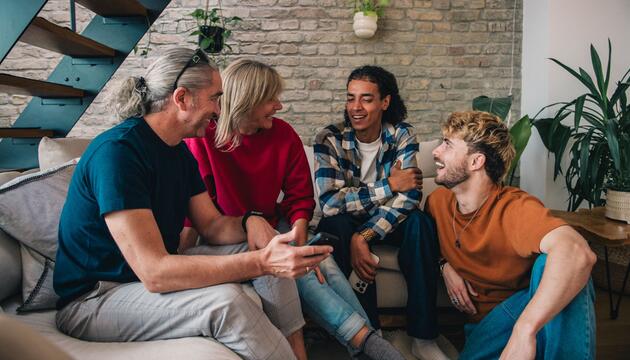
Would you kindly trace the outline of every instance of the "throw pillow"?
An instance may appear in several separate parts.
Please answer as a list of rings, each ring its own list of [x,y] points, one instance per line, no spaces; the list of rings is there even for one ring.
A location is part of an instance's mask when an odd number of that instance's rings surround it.
[[[52,290],[52,271],[58,243],[58,227],[61,210],[65,201],[69,184],[78,160],[75,159],[61,166],[16,178],[0,187],[0,229],[18,241],[22,247],[22,285],[24,305],[21,311],[49,308],[54,308],[56,298],[50,294]]]
[[[48,169],[62,164],[75,158],[80,157],[90,143],[91,139],[77,138],[51,138],[45,137],[40,140],[38,151],[38,157],[40,169]]]
[[[9,297],[17,293],[21,282],[21,261],[19,249],[19,245],[16,241],[0,230],[0,302]]]
[[[22,294],[23,304],[17,308],[17,312],[26,312],[38,310],[43,310],[54,309],[57,301],[58,297],[53,288],[53,281],[54,261],[45,257],[31,249],[25,246],[21,246],[22,274]]]

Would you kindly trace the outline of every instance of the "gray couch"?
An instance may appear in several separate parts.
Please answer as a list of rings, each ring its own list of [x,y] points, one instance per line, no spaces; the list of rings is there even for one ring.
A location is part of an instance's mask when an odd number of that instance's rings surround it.
[[[55,293],[50,294],[53,266],[48,259],[54,259],[56,227],[60,205],[53,194],[63,199],[75,163],[66,161],[79,156],[88,144],[88,140],[74,139],[45,139],[40,143],[39,152],[41,171],[28,173],[0,173],[0,313],[0,320],[12,319],[27,325],[74,358],[81,359],[180,359],[240,359],[226,347],[210,339],[198,337],[146,342],[124,343],[87,342],[71,338],[57,331],[54,320],[56,311],[49,306]],[[380,308],[403,308],[407,299],[405,282],[399,270],[396,258],[396,249],[383,246],[376,248],[375,252],[380,258],[381,270],[377,274],[378,302]],[[438,141],[422,143],[418,161],[424,173],[424,197],[435,188],[435,168],[431,153]],[[16,234],[16,223],[20,223],[28,235]],[[311,147],[305,147],[312,168],[313,156]],[[443,290],[439,297],[439,304],[448,304]],[[251,297],[257,298],[251,288],[245,286]],[[319,215],[318,210],[311,225],[315,225]],[[3,331],[12,331],[5,326],[0,331],[0,338]]]

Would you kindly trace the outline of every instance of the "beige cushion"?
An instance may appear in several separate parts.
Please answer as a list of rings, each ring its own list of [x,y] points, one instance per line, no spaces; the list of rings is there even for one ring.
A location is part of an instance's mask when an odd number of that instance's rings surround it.
[[[422,142],[419,145],[419,151],[417,157],[419,168],[422,170],[424,178],[431,178],[436,176],[436,166],[433,157],[432,152],[441,142],[441,140],[437,139],[432,141]]]
[[[20,253],[20,248],[16,240],[11,238],[0,229],[0,301],[18,292],[21,281],[21,273],[22,269]]]
[[[125,342],[121,343],[103,342],[92,342],[79,340],[60,333],[55,326],[55,311],[50,311],[30,313],[25,315],[9,315],[27,325],[42,335],[48,340],[76,359],[104,360],[117,359],[133,360],[160,359],[175,359],[198,360],[206,359],[221,360],[236,360],[241,359],[224,346],[210,338],[194,337],[166,340],[161,340],[141,342]],[[41,359],[48,358],[42,355]]]
[[[64,163],[75,158],[80,157],[87,147],[91,140],[92,139],[74,138],[51,138],[45,137],[40,140],[38,151],[38,156],[40,169],[47,169]]]

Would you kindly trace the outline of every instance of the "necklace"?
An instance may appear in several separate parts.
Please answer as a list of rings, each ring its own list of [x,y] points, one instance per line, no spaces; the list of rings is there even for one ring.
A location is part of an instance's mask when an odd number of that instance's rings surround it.
[[[453,205],[452,228],[455,236],[455,245],[458,249],[461,248],[461,243],[460,238],[461,236],[474,219],[483,205],[484,205],[488,197],[486,197],[479,207],[476,209],[472,217],[471,218],[462,229],[458,235],[455,229],[455,217],[457,200],[456,198],[454,202]]]

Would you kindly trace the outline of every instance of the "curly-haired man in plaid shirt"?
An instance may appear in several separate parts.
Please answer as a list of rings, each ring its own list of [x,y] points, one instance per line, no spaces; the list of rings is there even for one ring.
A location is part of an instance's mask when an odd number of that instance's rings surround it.
[[[343,123],[328,126],[317,135],[315,141],[315,175],[320,204],[324,215],[317,230],[337,235],[340,240],[332,254],[346,276],[354,270],[358,277],[371,284],[375,281],[378,264],[371,258],[370,248],[374,243],[399,246],[399,266],[406,279],[408,290],[407,319],[407,333],[414,338],[412,350],[415,356],[424,359],[447,359],[434,341],[438,337],[436,312],[437,256],[437,244],[434,221],[417,208],[421,198],[422,174],[418,168],[416,157],[419,147],[410,125],[404,122],[407,112],[393,74],[378,66],[364,66],[354,70],[348,78],[346,106]],[[364,293],[357,294],[373,325],[379,328],[375,285],[369,285]]]

